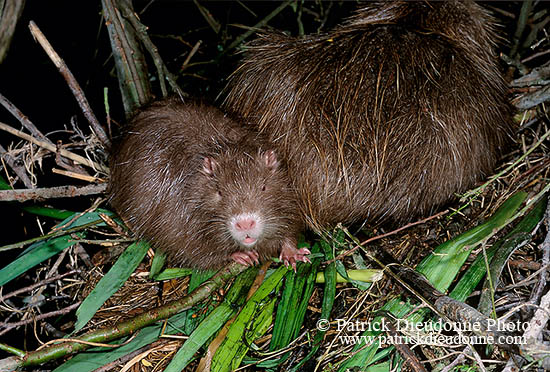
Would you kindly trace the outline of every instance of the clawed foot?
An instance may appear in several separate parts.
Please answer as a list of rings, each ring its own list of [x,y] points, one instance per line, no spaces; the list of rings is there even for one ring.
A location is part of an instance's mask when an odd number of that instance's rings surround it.
[[[311,263],[310,259],[306,256],[312,253],[306,248],[297,249],[295,245],[289,242],[284,242],[279,259],[284,263],[286,267],[292,266],[293,269],[296,273],[296,262],[299,261],[304,262]]]
[[[251,251],[238,251],[231,254],[231,258],[238,263],[247,266],[254,266],[255,264],[259,264],[259,256],[257,252],[253,250],[249,250]]]

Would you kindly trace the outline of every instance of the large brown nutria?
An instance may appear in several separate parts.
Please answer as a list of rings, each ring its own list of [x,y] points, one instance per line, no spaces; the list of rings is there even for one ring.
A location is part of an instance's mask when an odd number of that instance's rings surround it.
[[[118,142],[114,145],[110,162],[111,173],[109,191],[111,205],[135,233],[166,253],[173,264],[202,269],[215,269],[229,262],[232,258],[239,263],[250,265],[280,252],[281,260],[295,267],[297,261],[308,261],[308,249],[296,249],[296,237],[302,226],[293,191],[290,187],[285,166],[271,147],[261,136],[241,126],[213,107],[197,102],[183,103],[175,98],[152,104],[135,116]]]
[[[320,230],[339,222],[348,223],[366,220],[373,222],[385,220],[401,221],[429,212],[490,173],[501,150],[511,135],[511,112],[506,95],[506,85],[500,74],[493,50],[495,37],[493,20],[486,11],[471,1],[387,2],[368,3],[342,25],[331,32],[298,38],[274,33],[265,34],[249,44],[244,61],[230,78],[224,108],[256,126],[273,141],[286,159],[292,184],[297,191],[301,209],[310,227]]]

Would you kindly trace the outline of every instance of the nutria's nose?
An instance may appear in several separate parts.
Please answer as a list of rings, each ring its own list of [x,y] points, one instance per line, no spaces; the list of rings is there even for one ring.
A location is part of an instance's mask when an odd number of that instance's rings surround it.
[[[253,219],[242,219],[237,221],[236,220],[235,226],[237,230],[242,231],[246,231],[250,230],[254,228],[256,224],[256,221]]]

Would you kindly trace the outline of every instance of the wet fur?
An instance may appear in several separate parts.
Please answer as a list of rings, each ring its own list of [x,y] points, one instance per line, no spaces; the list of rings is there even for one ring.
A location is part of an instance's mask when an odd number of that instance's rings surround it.
[[[310,227],[320,230],[340,222],[349,223],[366,220],[373,222],[387,220],[402,221],[427,213],[491,173],[502,147],[509,141],[511,129],[510,107],[506,95],[506,85],[499,72],[493,49],[495,39],[493,21],[486,11],[472,2],[444,1],[424,2],[423,1],[368,3],[343,25],[328,33],[299,38],[273,33],[262,36],[250,44],[242,64],[231,77],[224,108],[256,126],[274,142],[287,159],[291,181],[297,192],[301,210]]]
[[[228,229],[228,221],[231,215],[249,210],[258,210],[265,220],[265,232],[255,248],[262,258],[278,255],[283,237],[295,237],[301,227],[296,205],[283,162],[274,168],[266,167],[263,154],[272,147],[260,136],[242,127],[211,106],[195,102],[184,104],[175,99],[155,103],[138,114],[129,124],[124,133],[114,146],[111,158],[110,203],[138,237],[147,239],[155,247],[164,250],[173,265],[205,269],[216,269],[229,262],[231,253],[243,249],[233,239]],[[214,175],[205,174],[203,166],[205,157],[211,159],[214,165]]]

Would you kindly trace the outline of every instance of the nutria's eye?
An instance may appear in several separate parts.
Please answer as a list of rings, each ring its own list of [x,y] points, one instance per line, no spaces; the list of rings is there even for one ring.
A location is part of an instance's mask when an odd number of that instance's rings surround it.
[[[262,187],[262,191],[265,191],[266,190],[266,186],[265,183]]]

